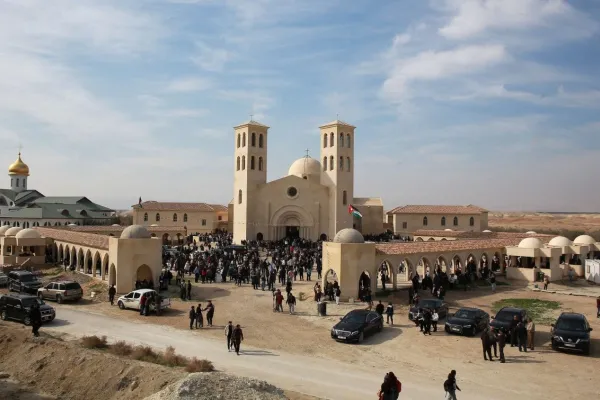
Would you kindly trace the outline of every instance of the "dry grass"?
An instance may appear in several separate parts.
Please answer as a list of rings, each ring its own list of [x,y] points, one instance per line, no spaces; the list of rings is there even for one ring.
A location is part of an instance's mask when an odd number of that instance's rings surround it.
[[[105,336],[100,337],[93,335],[91,336],[85,336],[81,338],[80,342],[82,346],[83,347],[89,349],[106,349],[108,346],[107,341],[107,337]]]
[[[117,356],[129,358],[140,361],[147,362],[172,367],[185,367],[186,372],[210,372],[214,371],[214,367],[211,361],[194,358],[190,359],[175,352],[175,348],[170,346],[163,352],[158,352],[149,346],[139,345],[135,347],[128,343],[123,341],[119,341],[108,345],[106,336],[99,337],[95,336],[84,336],[80,341],[81,346],[90,349],[94,349],[107,350],[108,352]]]
[[[186,372],[192,373],[197,372],[214,372],[214,368],[213,363],[207,360],[201,360],[194,357],[190,360],[185,368]]]

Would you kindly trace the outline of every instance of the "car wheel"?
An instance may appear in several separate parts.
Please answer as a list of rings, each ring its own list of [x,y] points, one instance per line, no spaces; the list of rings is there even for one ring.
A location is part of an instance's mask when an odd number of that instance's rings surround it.
[[[445,331],[446,333],[450,333],[450,328],[449,330],[448,326],[445,326]]]
[[[27,317],[29,316],[25,317],[23,321],[24,325],[28,325],[27,326],[31,325],[31,321],[29,317]]]
[[[4,310],[0,312],[0,319],[5,321],[7,318],[6,311]]]
[[[551,346],[554,351],[558,351],[558,346],[553,340],[551,343]]]
[[[63,300],[61,295],[57,295],[56,300],[58,304],[62,304]]]
[[[124,304],[122,303],[124,302],[119,301],[118,303],[118,307],[122,310],[126,309],[125,308]]]
[[[358,343],[362,343],[364,340],[364,332],[360,332],[360,334],[358,338]]]
[[[590,346],[587,346],[587,347],[583,349],[583,354],[587,356],[591,355],[590,354]]]

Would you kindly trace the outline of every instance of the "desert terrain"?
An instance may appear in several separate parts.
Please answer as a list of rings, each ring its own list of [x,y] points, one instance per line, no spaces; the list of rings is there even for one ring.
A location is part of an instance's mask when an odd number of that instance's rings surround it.
[[[510,212],[490,212],[488,221],[490,229],[506,231],[526,231],[533,230],[539,233],[555,233],[564,235],[572,239],[580,234],[588,234],[600,240],[600,214],[595,213],[585,214],[573,214]]]
[[[295,282],[294,291],[299,300],[296,315],[273,312],[271,292],[252,289],[249,285],[238,287],[229,282],[212,284],[194,284],[191,301],[172,300],[172,309],[160,317],[152,316],[144,317],[132,310],[120,310],[104,301],[86,299],[78,304],[57,305],[59,319],[61,308],[103,315],[114,319],[167,326],[190,333],[187,315],[190,306],[212,300],[216,307],[214,329],[207,328],[191,331],[200,339],[213,339],[222,346],[224,325],[230,320],[244,327],[245,345],[275,353],[287,353],[312,357],[315,363],[333,361],[340,362],[367,373],[383,375],[392,369],[405,384],[420,387],[441,388],[445,375],[452,369],[457,369],[464,398],[469,394],[488,393],[488,399],[507,399],[525,391],[530,399],[548,399],[569,397],[588,398],[597,393],[595,371],[600,353],[600,340],[593,338],[592,353],[589,357],[552,351],[549,346],[549,327],[546,322],[537,326],[536,350],[525,354],[509,346],[506,350],[507,364],[483,362],[480,339],[448,335],[441,330],[430,336],[423,336],[407,318],[406,291],[401,290],[381,299],[386,303],[391,300],[396,306],[395,326],[385,327],[382,333],[368,339],[361,345],[350,345],[331,341],[330,328],[349,310],[365,306],[361,304],[328,304],[328,317],[317,317],[316,305],[311,296],[313,282]],[[469,306],[478,307],[490,312],[494,302],[508,298],[552,300],[560,303],[559,309],[550,312],[548,321],[565,309],[585,313],[595,332],[600,331],[600,324],[595,315],[595,299],[546,293],[533,292],[524,286],[499,286],[498,293],[492,294],[488,287],[466,291],[450,291],[446,299],[452,307]],[[100,291],[97,281],[88,283]],[[307,389],[307,394],[318,395]]]

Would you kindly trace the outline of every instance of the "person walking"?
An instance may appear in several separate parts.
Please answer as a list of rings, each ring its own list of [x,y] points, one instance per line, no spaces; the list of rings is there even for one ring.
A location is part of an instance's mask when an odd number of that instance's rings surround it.
[[[213,319],[215,308],[212,302],[209,299],[207,307],[203,310],[206,311],[207,311],[206,318],[207,316],[207,323],[209,327],[212,327],[213,325]]]
[[[481,335],[481,337],[483,352],[484,360],[494,361],[493,360],[491,353],[491,343],[489,333],[489,329],[487,326],[483,331]]]
[[[339,286],[338,286],[334,289],[335,299],[336,305],[339,305],[341,293],[341,290]]]
[[[439,319],[439,314],[438,314],[436,309],[434,309],[432,313],[432,321],[433,331],[436,332],[437,332],[437,326]]]
[[[199,303],[196,309],[196,316],[195,321],[196,329],[203,328],[203,320],[202,307]]]
[[[423,334],[426,335],[428,334],[431,335],[431,328],[432,314],[430,309],[425,309],[423,312]]]
[[[191,300],[191,297],[192,285],[190,280],[188,280],[187,285],[187,300]]]
[[[527,352],[527,328],[526,324],[522,321],[519,321],[516,328],[517,336],[519,351],[522,352]]]
[[[290,315],[294,314],[295,313],[296,299],[294,295],[290,292],[286,301],[288,305]]]
[[[496,277],[494,273],[492,272],[491,271],[490,278],[490,282],[491,288],[493,293],[495,293],[496,289]]]
[[[511,347],[515,347],[517,344],[517,338],[518,336],[517,329],[519,322],[519,318],[516,314],[511,322],[509,329]]]
[[[530,317],[529,319],[528,317],[527,326],[526,324],[527,338],[527,346],[530,350],[534,350],[535,332],[535,324]]]
[[[112,307],[114,304],[114,298],[116,294],[116,289],[114,283],[109,289],[108,293],[109,297],[109,301]]]
[[[237,355],[239,356],[241,342],[244,340],[243,333],[240,325],[238,323],[234,329],[233,328],[232,336],[234,348]]]
[[[196,319],[196,314],[194,306],[191,306],[191,308],[189,312],[190,330],[192,330],[194,326],[194,323]]]
[[[393,326],[393,322],[394,308],[392,304],[392,302],[389,302],[386,308],[386,321],[389,325]]]
[[[501,328],[498,333],[497,335],[497,339],[500,358],[500,363],[505,363],[504,349],[506,344],[506,334],[504,328]]]
[[[232,337],[234,328],[232,324],[232,321],[229,321],[227,326],[225,328],[225,334],[227,343],[227,347],[229,352],[231,351],[232,343]]]
[[[32,333],[35,337],[39,337],[39,328],[41,327],[42,323],[41,311],[40,310],[39,305],[36,301],[32,306],[30,309],[29,314],[30,323],[32,328]]]
[[[384,305],[383,305],[381,300],[380,299],[377,305],[376,305],[375,310],[380,316],[384,316],[383,315],[385,309]]]
[[[401,382],[398,380],[393,372],[388,372],[385,376],[379,392],[379,400],[397,400],[401,391]]]
[[[144,315],[147,301],[147,296],[144,294],[143,293],[140,299],[140,315]]]
[[[449,400],[457,400],[456,394],[456,390],[461,391],[461,390],[457,384],[456,379],[456,372],[457,371],[453,370],[449,373],[448,378],[444,383],[444,389],[446,393],[446,399]]]

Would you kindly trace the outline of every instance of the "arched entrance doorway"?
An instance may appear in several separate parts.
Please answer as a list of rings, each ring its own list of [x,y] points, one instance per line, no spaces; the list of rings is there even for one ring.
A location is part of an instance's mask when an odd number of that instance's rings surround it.
[[[153,277],[152,272],[149,266],[145,264],[142,264],[142,265],[138,267],[136,274],[136,280],[140,281],[144,281],[144,280],[148,282],[153,281]]]
[[[376,290],[385,290],[390,289],[393,283],[392,280],[392,265],[389,261],[385,260],[378,266],[377,275],[377,279]]]
[[[320,241],[327,241],[327,235],[324,233],[322,233],[319,238]]]
[[[431,270],[431,264],[427,258],[425,257],[421,257],[419,261],[419,263],[417,267],[417,272],[418,272],[420,276],[425,276],[426,274],[430,274]]]
[[[284,238],[298,238],[311,239],[311,230],[314,225],[313,217],[304,209],[295,205],[287,205],[275,211],[270,220],[271,224],[271,232],[270,237],[276,240]]]
[[[102,279],[105,280],[106,280],[109,274],[109,258],[108,254],[105,254],[102,261],[102,266],[103,264],[102,271],[103,271],[102,275]]]
[[[363,271],[360,276],[359,278],[358,287],[358,296],[359,300],[363,301],[366,294],[370,291],[371,285],[371,277],[368,271]]]
[[[171,243],[170,237],[168,233],[164,233],[162,237],[163,245],[170,245]]]
[[[441,272],[446,273],[448,270],[448,264],[444,256],[439,256],[437,259],[437,266]]]
[[[109,273],[109,277],[108,282],[109,280],[109,286],[116,285],[116,269],[114,264],[111,264],[110,266]]]
[[[93,276],[101,276],[102,269],[101,258],[99,253],[97,251],[94,255],[93,266]]]
[[[256,239],[258,241],[262,241],[263,239],[263,235],[260,231],[258,234],[257,232]]]

